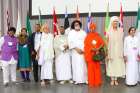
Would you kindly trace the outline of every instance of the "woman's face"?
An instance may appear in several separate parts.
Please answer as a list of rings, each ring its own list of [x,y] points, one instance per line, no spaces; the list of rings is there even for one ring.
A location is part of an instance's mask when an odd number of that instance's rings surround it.
[[[50,32],[48,27],[46,25],[43,29],[43,30],[45,33],[49,33]]]
[[[135,28],[132,28],[129,33],[131,36],[134,36],[136,31]]]
[[[27,33],[25,29],[21,30],[21,35],[27,35]]]
[[[114,20],[112,24],[113,28],[117,28],[119,23],[119,22],[115,20],[115,22]]]
[[[80,26],[79,23],[76,22],[74,25],[75,30],[78,31],[80,30]]]

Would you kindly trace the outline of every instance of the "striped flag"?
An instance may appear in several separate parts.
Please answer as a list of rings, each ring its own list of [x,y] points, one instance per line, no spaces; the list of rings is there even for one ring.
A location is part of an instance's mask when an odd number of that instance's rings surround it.
[[[57,17],[55,12],[55,8],[53,8],[53,28],[54,36],[58,35],[57,24]]]
[[[138,9],[137,16],[136,27],[139,32],[140,30],[140,7],[138,3]]]
[[[88,32],[89,34],[90,30],[89,28],[91,23],[92,23],[91,10],[91,5],[89,3],[89,11],[87,19],[87,23],[86,30],[85,30],[87,34]]]
[[[79,11],[78,5],[77,4],[76,16],[76,20],[80,20]]]
[[[10,17],[8,9],[6,13],[7,26],[7,32],[10,27]]]
[[[22,27],[21,26],[21,18],[18,10],[18,15],[17,22],[16,33],[17,37],[20,33]]]
[[[123,28],[123,12],[122,7],[122,3],[120,3],[120,27]]]

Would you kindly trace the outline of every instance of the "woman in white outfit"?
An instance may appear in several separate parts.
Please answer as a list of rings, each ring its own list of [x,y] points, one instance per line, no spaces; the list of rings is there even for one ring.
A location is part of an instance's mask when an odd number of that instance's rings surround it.
[[[136,30],[134,27],[130,27],[129,31],[128,32],[129,35],[126,37],[125,36],[124,45],[124,56],[126,64],[126,84],[129,85],[136,85],[138,82],[139,76],[138,66],[139,62],[138,64],[138,59],[139,53],[138,55],[139,47],[139,43],[138,39],[135,34]]]

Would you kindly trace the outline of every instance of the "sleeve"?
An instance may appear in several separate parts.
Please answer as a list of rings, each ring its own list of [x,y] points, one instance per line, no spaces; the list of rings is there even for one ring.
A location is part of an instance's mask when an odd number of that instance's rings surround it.
[[[1,52],[1,48],[4,42],[4,37],[1,37],[0,40],[0,50]]]
[[[125,38],[124,43],[124,56],[127,56],[127,38]]]

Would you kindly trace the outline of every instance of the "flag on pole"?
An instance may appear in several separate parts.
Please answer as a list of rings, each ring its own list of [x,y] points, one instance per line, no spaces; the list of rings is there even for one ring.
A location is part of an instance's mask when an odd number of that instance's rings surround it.
[[[30,22],[29,14],[27,12],[26,21],[26,25],[27,31],[29,35],[29,37],[32,33]]]
[[[57,17],[55,12],[55,8],[53,8],[53,28],[54,36],[58,35],[57,24]]]
[[[89,3],[89,11],[87,19],[87,23],[86,30],[85,30],[87,34],[88,32],[89,34],[90,30],[89,28],[91,23],[92,23],[91,10],[91,5]]]
[[[105,29],[104,34],[106,37],[106,34],[108,30],[110,21],[109,10],[109,2],[107,5],[106,15],[105,20]]]
[[[136,28],[139,32],[140,30],[140,7],[138,3],[138,8],[137,15]]]
[[[123,14],[122,3],[120,3],[120,27],[123,28]]]
[[[21,26],[21,18],[18,10],[18,15],[17,22],[16,33],[17,37],[20,33],[22,27]]]
[[[76,20],[80,20],[79,13],[79,9],[77,4],[76,16]]]
[[[42,17],[40,16],[42,16],[40,7],[38,8],[39,14],[39,23],[42,27]]]
[[[8,9],[6,13],[7,26],[7,32],[10,27],[10,17]]]
[[[64,25],[64,29],[66,29],[70,26],[69,23],[68,15],[67,10],[67,6],[66,8],[65,16]]]

